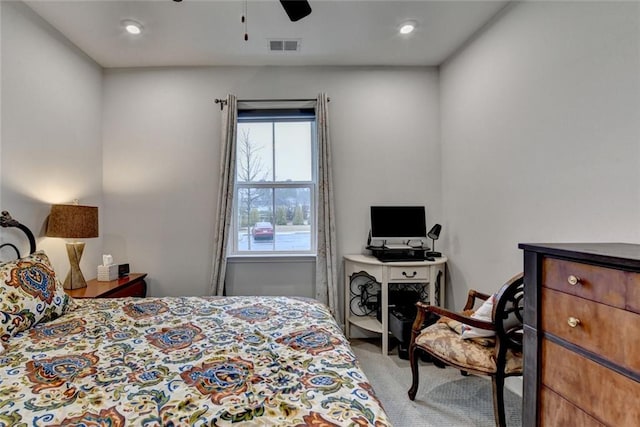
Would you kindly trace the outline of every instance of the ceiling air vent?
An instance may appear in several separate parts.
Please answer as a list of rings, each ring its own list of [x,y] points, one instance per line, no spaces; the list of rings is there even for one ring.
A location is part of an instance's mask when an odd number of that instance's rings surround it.
[[[273,39],[268,41],[269,45],[269,52],[298,52],[300,49],[300,40],[296,39]]]

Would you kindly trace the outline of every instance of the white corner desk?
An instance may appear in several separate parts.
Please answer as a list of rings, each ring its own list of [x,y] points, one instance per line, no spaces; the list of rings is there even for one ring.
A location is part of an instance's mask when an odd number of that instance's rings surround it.
[[[428,303],[432,305],[445,306],[445,266],[447,261],[446,257],[435,258],[435,261],[418,261],[382,262],[370,255],[344,255],[345,319],[345,337],[350,338],[351,325],[370,331],[380,333],[382,338],[382,354],[388,354],[389,322],[389,283],[410,284],[420,284],[428,290]],[[352,280],[364,277],[380,284],[382,321],[378,321],[375,315],[354,315],[351,305],[355,295],[352,291]]]

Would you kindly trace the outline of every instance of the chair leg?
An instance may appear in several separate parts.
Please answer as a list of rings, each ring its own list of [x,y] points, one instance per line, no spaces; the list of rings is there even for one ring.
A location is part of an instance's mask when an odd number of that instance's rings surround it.
[[[504,403],[504,374],[496,373],[492,378],[493,392],[493,396],[494,414],[496,425],[498,427],[506,427],[506,421]]]
[[[408,392],[409,399],[413,401],[417,392],[419,383],[418,355],[419,348],[416,346],[410,346],[409,353],[410,363],[412,374],[412,383],[411,387]]]

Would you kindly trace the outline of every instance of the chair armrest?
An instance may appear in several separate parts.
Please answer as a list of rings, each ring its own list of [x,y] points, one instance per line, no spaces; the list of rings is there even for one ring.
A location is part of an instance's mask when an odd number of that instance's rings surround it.
[[[469,310],[473,308],[474,307],[476,298],[485,301],[491,297],[492,296],[472,289],[469,291],[467,300],[463,310]]]
[[[429,311],[429,307],[433,307],[422,302],[418,302],[415,304],[417,309],[416,317],[413,323],[412,327],[410,343],[411,346],[415,342],[415,338],[417,337],[421,330],[425,320],[427,311]]]
[[[429,305],[417,301],[416,306],[418,310],[415,320],[412,326],[411,340],[411,344],[415,343],[415,339],[420,333],[428,311],[440,316],[444,316],[454,320],[456,320],[467,325],[486,330],[495,330],[495,326],[494,323],[477,319],[467,316],[436,306]]]
[[[486,330],[495,330],[495,326],[493,322],[485,321],[467,316],[457,313],[446,310],[441,309],[444,313],[437,313],[443,316],[445,316],[453,320],[458,321],[467,325]]]

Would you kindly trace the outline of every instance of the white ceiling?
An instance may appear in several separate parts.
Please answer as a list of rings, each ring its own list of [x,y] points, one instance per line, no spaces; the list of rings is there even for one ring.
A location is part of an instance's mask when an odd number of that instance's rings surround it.
[[[417,65],[426,66],[439,65],[509,2],[506,0],[483,1],[431,0],[398,1],[394,0],[310,0],[312,14],[297,22],[290,22],[278,0],[252,0],[247,3],[247,29],[249,40],[244,42],[244,28],[240,21],[245,4],[244,0],[185,0],[180,3],[169,0],[76,0],[66,1],[44,0],[25,0],[26,4],[103,67],[242,65],[324,65],[347,66],[376,65]],[[298,53],[269,53],[267,39],[300,39],[301,48]],[[121,23],[124,19],[132,19],[144,24],[144,34],[137,36],[126,34]],[[402,37],[398,32],[399,25],[408,19],[418,23],[415,33]]]

